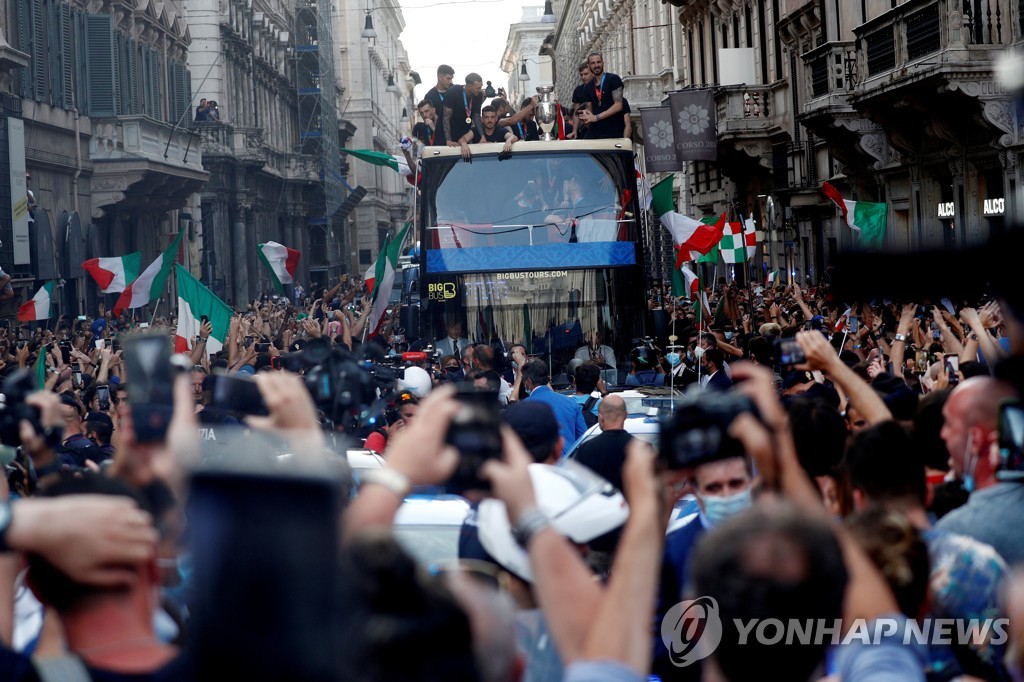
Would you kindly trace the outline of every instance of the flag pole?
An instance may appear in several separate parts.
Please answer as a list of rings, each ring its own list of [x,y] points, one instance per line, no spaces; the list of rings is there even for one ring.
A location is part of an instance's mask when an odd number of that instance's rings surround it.
[[[157,316],[160,305],[162,301],[162,297],[157,300],[156,306],[155,304],[154,309],[150,322],[150,327],[154,326],[156,316]]]

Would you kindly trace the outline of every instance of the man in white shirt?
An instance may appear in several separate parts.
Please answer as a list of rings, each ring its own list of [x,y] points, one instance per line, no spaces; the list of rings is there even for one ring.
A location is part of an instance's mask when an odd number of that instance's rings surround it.
[[[612,348],[601,343],[602,339],[600,333],[596,331],[592,335],[592,339],[590,345],[583,346],[576,351],[574,358],[584,362],[594,360],[599,363],[613,369],[617,369],[617,365],[615,355]]]
[[[435,345],[436,349],[441,352],[442,356],[453,355],[461,359],[461,355],[463,350],[470,346],[470,340],[462,336],[462,323],[456,319],[448,323],[447,330],[447,336],[437,341]]]

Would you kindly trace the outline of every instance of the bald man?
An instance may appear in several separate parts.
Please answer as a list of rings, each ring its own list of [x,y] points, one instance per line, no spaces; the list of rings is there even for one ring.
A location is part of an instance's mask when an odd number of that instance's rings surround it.
[[[999,405],[1002,401],[1019,397],[1011,386],[990,377],[974,377],[960,384],[951,393],[943,409],[944,424],[940,433],[950,455],[950,464],[954,472],[971,494],[966,505],[949,513],[940,520],[936,527],[946,531],[966,535],[993,546],[1008,564],[1024,561],[1024,525],[1015,521],[1024,507],[1024,484],[1016,482],[1000,482],[997,474],[1000,464],[997,421]]]
[[[601,430],[600,434],[581,445],[576,456],[578,462],[593,470],[621,490],[622,486],[621,473],[627,446],[632,437],[625,429],[625,422],[628,415],[624,400],[616,394],[610,394],[603,399],[598,408],[598,424]]]

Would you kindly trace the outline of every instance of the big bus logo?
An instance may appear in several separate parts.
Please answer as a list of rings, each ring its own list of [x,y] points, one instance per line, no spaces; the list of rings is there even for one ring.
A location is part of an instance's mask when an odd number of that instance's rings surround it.
[[[441,301],[450,300],[456,298],[456,286],[454,282],[440,282],[428,284],[428,297],[430,300]]]

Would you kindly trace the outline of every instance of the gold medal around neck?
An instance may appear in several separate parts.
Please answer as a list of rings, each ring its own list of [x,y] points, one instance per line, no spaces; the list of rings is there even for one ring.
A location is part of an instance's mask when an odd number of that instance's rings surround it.
[[[467,117],[465,120],[466,124],[472,124],[472,119],[471,117]]]

